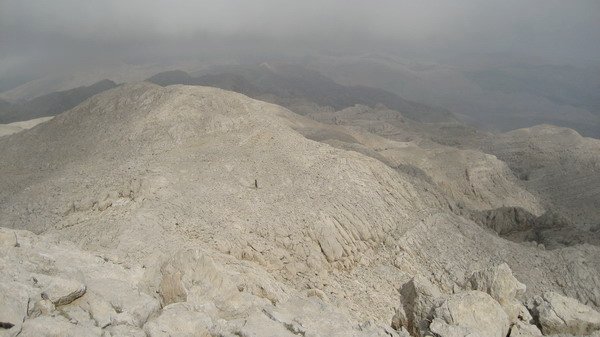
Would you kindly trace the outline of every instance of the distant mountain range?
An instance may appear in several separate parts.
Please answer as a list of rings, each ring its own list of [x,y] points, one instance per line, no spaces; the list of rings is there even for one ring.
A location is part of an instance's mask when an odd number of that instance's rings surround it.
[[[251,97],[282,105],[300,114],[307,114],[314,111],[306,110],[307,103],[312,104],[318,107],[339,110],[356,105],[364,105],[372,107],[379,105],[401,112],[403,116],[417,121],[426,122],[456,121],[454,117],[448,110],[437,108],[407,100],[386,90],[364,86],[344,86],[317,72],[297,65],[283,64],[270,64],[264,63],[257,66],[223,66],[214,68],[209,72],[192,75],[180,70],[163,72],[151,77],[147,81],[164,86],[177,84],[211,86],[242,93]]]
[[[0,124],[4,124],[34,119],[42,117],[46,117],[53,116],[70,109],[76,106],[90,97],[106,90],[114,88],[118,85],[110,80],[103,80],[88,86],[84,86],[64,91],[55,92],[29,100],[14,103],[6,101],[0,100]]]
[[[303,63],[305,67],[316,70],[340,84],[347,85],[361,85],[388,90],[407,99],[428,105],[442,107],[457,115],[464,121],[491,130],[506,131],[541,124],[550,124],[572,128],[586,136],[600,139],[600,67],[541,64],[532,64],[517,60],[506,62],[482,57],[476,60],[466,60],[464,64],[454,65],[422,62],[389,55],[366,54],[357,56],[333,57],[311,57]]]

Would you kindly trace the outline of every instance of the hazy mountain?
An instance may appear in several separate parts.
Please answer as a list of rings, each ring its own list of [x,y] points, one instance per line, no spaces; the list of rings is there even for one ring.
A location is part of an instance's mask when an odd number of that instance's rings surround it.
[[[181,84],[213,86],[246,94],[252,97],[262,99],[288,107],[296,112],[304,114],[310,112],[311,107],[305,105],[314,104],[319,108],[339,110],[359,104],[373,107],[380,104],[401,112],[405,117],[424,122],[443,121],[450,121],[455,119],[447,110],[432,107],[406,100],[390,92],[380,89],[362,86],[343,86],[316,72],[297,65],[283,64],[277,64],[273,65],[264,63],[258,66],[228,66],[216,67],[209,72],[194,77],[182,71],[171,71],[153,76],[148,81],[162,85]]]
[[[56,92],[35,98],[27,101],[15,103],[11,103],[4,101],[0,101],[0,123],[9,123],[28,120],[43,117],[53,116],[70,109],[92,96],[103,91],[116,87],[117,84],[109,80],[103,80],[89,86],[80,87],[64,91]]]
[[[343,85],[364,85],[385,89],[408,99],[433,106],[441,106],[460,116],[462,120],[488,129],[504,131],[546,123],[573,128],[587,136],[600,138],[600,120],[598,95],[600,71],[597,67],[541,65],[534,63],[512,62],[506,58],[482,57],[466,60],[458,65],[418,61],[391,55],[365,55],[337,57],[314,57],[305,61],[307,67],[317,70]]]

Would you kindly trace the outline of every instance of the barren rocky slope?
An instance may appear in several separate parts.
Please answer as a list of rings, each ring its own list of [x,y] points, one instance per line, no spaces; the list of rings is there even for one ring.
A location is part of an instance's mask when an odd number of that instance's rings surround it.
[[[23,288],[7,311],[25,323],[8,328],[9,335],[53,335],[43,330],[54,329],[75,336],[82,328],[92,336],[145,336],[209,334],[218,336],[309,335],[425,335],[429,328],[439,336],[506,335],[537,322],[545,334],[597,330],[594,311],[600,304],[600,248],[587,244],[552,250],[508,241],[468,219],[465,212],[508,205],[520,205],[537,214],[544,210],[538,198],[521,188],[504,163],[476,151],[446,148],[442,151],[434,144],[383,138],[360,128],[322,124],[274,105],[215,88],[142,84],[126,85],[103,93],[37,127],[0,139],[0,226],[39,233],[3,231],[3,276],[12,283],[0,295],[9,298],[16,288]],[[564,302],[561,297],[546,296],[547,291],[559,292],[590,306],[588,323],[564,324],[555,329],[538,309]],[[488,334],[454,314],[459,307],[479,302],[507,316]],[[505,262],[527,289],[510,280],[520,291],[501,296],[472,279],[497,279],[494,268]],[[67,290],[55,285],[62,282],[36,274],[75,280]],[[435,302],[416,304],[428,290]],[[517,318],[513,305],[535,316]],[[9,311],[30,302],[33,311]],[[491,269],[490,276],[472,276],[474,271]],[[68,247],[67,239],[87,252]],[[53,261],[48,269],[38,258]],[[415,328],[434,318],[435,324]],[[472,184],[470,190],[461,187],[466,180]],[[460,328],[464,335],[448,334]],[[433,285],[421,285],[422,277]],[[32,261],[21,266],[15,261]]]

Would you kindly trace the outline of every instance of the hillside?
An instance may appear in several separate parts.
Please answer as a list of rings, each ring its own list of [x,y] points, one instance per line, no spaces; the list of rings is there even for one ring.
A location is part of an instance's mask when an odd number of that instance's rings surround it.
[[[438,301],[456,301],[462,296],[484,296],[507,318],[498,329],[506,336],[510,326],[523,323],[501,298],[472,290],[472,273],[506,263],[527,289],[515,307],[527,311],[523,303],[551,290],[566,295],[592,307],[600,306],[600,248],[589,244],[549,250],[533,244],[508,241],[468,219],[468,211],[518,204],[537,214],[545,211],[537,197],[520,188],[505,163],[475,150],[457,150],[445,158],[431,141],[408,141],[383,138],[359,127],[323,124],[275,105],[216,88],[177,85],[164,87],[148,83],[126,84],[104,92],[30,130],[0,139],[0,226],[37,233],[3,230],[3,259],[20,260],[23,247],[46,254],[56,268],[44,271],[42,263],[22,266],[9,262],[11,281],[7,296],[22,288],[14,303],[21,305],[31,296],[41,316],[16,314],[30,336],[47,326],[70,330],[94,326],[91,337],[119,328],[123,336],[141,332],[158,337],[161,331],[188,329],[219,335],[264,335],[268,330],[279,335],[406,336],[434,304],[419,306],[408,300],[406,290],[423,278],[428,279]],[[63,288],[42,296],[37,289],[45,289],[47,277],[38,274],[77,280],[64,296],[51,297],[56,308],[49,308],[43,297],[63,292]],[[466,169],[472,189],[460,189]],[[65,250],[67,239],[79,247]],[[39,286],[28,283],[31,275],[40,281]],[[511,193],[491,193],[506,187]],[[64,265],[76,258],[82,262]],[[186,326],[197,321],[198,328]]]

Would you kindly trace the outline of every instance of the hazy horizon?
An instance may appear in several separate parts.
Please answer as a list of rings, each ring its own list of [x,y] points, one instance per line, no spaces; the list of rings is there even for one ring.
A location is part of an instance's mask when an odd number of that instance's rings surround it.
[[[0,74],[8,77],[26,73],[35,76],[48,70],[99,64],[164,62],[173,63],[196,58],[221,58],[225,56],[246,60],[292,55],[299,56],[321,53],[348,54],[369,52],[402,55],[426,60],[451,62],[475,55],[494,55],[543,63],[586,65],[600,65],[600,5],[599,1],[585,0],[568,2],[552,0],[506,1],[398,1],[384,0],[371,2],[334,0],[301,2],[265,0],[251,1],[230,0],[222,1],[132,1],[100,0],[85,2],[71,0],[43,1],[2,0],[0,6]]]

